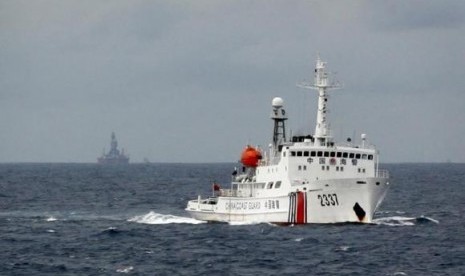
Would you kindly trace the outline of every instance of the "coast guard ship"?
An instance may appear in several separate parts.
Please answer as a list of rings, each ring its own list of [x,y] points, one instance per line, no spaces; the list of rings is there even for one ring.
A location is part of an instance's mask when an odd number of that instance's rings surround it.
[[[103,152],[102,156],[97,159],[98,163],[101,164],[128,164],[129,162],[129,157],[124,153],[124,149],[120,152],[117,147],[118,147],[118,143],[114,132],[112,132],[111,137],[111,147],[109,152],[107,153]]]
[[[328,91],[341,87],[337,83],[331,82],[324,62],[318,56],[314,77],[314,83],[300,86],[318,91],[318,105],[315,131],[313,135],[295,136],[287,140],[285,124],[287,118],[282,98],[277,97],[272,100],[272,113],[271,118],[274,122],[273,137],[269,150],[265,152],[247,145],[241,156],[243,167],[243,173],[233,173],[233,180],[229,189],[223,189],[217,184],[213,185],[214,195],[204,198],[199,195],[196,199],[189,201],[185,210],[195,219],[206,221],[253,223],[265,222],[283,224],[330,223],[351,222],[370,223],[376,210],[383,200],[389,187],[389,171],[379,169],[379,152],[369,143],[365,134],[361,134],[361,143],[357,145],[349,141],[342,143],[336,143],[331,135],[327,114],[329,101]]]

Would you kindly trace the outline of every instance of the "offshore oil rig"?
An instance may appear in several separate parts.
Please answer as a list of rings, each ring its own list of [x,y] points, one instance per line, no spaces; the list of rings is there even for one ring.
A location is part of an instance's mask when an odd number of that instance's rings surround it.
[[[107,153],[106,154],[104,149],[102,156],[97,159],[98,163],[101,164],[128,164],[129,162],[129,157],[124,153],[124,149],[120,152],[117,147],[118,147],[118,143],[114,132],[112,132],[111,139],[111,147],[109,152]]]

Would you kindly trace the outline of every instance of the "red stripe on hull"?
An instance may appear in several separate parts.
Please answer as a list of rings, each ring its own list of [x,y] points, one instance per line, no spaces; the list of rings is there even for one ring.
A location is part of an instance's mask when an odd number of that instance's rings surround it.
[[[298,224],[302,224],[306,223],[305,218],[305,212],[306,204],[304,194],[303,192],[297,192],[296,195],[297,206],[296,211],[296,223]]]

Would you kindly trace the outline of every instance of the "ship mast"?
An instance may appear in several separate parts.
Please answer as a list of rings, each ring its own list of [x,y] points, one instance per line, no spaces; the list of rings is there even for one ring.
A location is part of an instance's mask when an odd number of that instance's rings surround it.
[[[329,146],[329,143],[333,140],[330,132],[330,126],[329,122],[327,118],[328,108],[328,91],[341,88],[338,82],[332,82],[329,78],[329,74],[326,70],[326,63],[321,60],[319,56],[318,56],[316,64],[314,79],[314,84],[301,84],[298,86],[305,88],[316,90],[318,91],[318,104],[317,117],[314,136],[315,140],[315,144],[319,146]]]

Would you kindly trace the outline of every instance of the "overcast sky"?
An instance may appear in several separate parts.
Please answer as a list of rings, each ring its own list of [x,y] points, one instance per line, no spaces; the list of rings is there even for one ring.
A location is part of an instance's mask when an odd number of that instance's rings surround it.
[[[294,133],[313,133],[316,116],[316,92],[297,88],[296,83],[311,78],[318,52],[345,87],[333,92],[329,104],[332,127],[336,140],[363,133],[378,147],[383,162],[465,162],[465,1],[372,1],[198,1],[97,1],[0,0],[0,162],[94,162],[105,147],[108,151],[111,132],[115,130],[120,146],[130,154],[131,162],[140,162],[145,158],[155,162],[235,162],[246,143],[265,146],[270,142],[272,133],[271,101],[274,96],[282,96],[289,118],[288,127]]]

